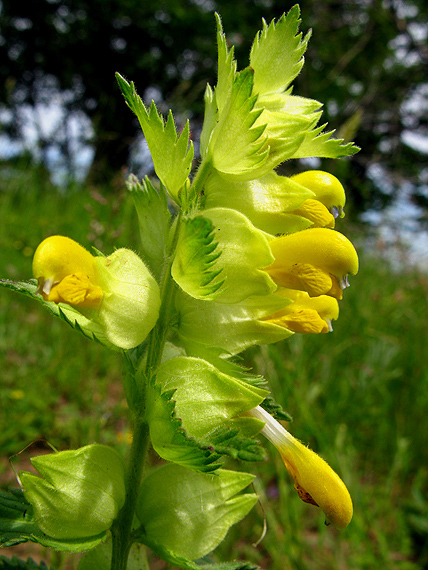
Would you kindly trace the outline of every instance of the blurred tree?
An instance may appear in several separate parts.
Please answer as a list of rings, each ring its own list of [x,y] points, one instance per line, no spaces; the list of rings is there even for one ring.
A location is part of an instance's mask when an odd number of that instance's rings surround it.
[[[169,106],[198,122],[202,115],[202,96],[206,82],[215,83],[216,51],[213,10],[220,12],[228,38],[236,47],[236,54],[240,67],[247,65],[249,48],[263,16],[269,22],[296,2],[273,0],[170,0],[38,0],[26,2],[0,0],[0,101],[11,111],[10,128],[19,129],[24,104],[48,103],[55,91],[66,111],[62,125],[74,125],[66,119],[82,110],[91,120],[96,151],[92,174],[99,179],[106,178],[127,164],[130,143],[135,139],[137,127],[115,84],[115,70],[135,81],[139,92],[148,103],[152,97],[164,112]],[[337,162],[327,167],[345,179],[358,210],[383,202],[404,179],[410,179],[421,198],[428,179],[422,146],[427,144],[428,75],[427,70],[428,4],[423,0],[302,0],[301,5],[304,33],[311,27],[315,30],[307,54],[307,64],[296,82],[295,93],[325,102],[324,119],[344,137],[355,140],[364,150],[350,160]],[[39,137],[41,151],[49,145],[49,137],[58,135],[58,129],[46,136],[46,129],[40,128]],[[62,151],[67,154],[67,137],[62,136]]]

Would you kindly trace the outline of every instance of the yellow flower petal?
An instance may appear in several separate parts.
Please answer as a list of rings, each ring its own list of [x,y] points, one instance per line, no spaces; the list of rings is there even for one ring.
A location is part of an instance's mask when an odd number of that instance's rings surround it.
[[[44,293],[49,294],[50,290],[55,283],[58,283],[67,276],[79,272],[85,274],[92,283],[96,282],[94,258],[85,248],[70,238],[63,236],[56,235],[45,239],[36,249],[33,259],[33,275],[39,282],[43,281],[42,286]]]
[[[284,308],[271,315],[261,320],[284,327],[296,333],[304,334],[311,333],[326,333],[332,331],[331,321],[337,319],[339,314],[339,309],[337,300],[330,296],[322,295],[315,297],[310,297],[306,292],[288,289],[281,289],[274,295],[288,299],[292,302]]]
[[[282,316],[278,316],[272,315],[264,321],[284,327],[296,333],[306,334],[309,333],[325,333],[329,332],[329,326],[314,309],[305,309],[301,308]]]
[[[284,462],[285,466],[294,479],[296,489],[302,500],[320,507],[326,516],[327,521],[331,523],[338,529],[343,529],[350,523],[353,513],[353,506],[349,492],[341,479],[323,459],[296,439],[262,408],[258,406],[247,414],[266,422],[261,432],[277,448]]]
[[[348,285],[347,274],[356,274],[358,270],[358,256],[351,242],[344,236],[338,232],[325,228],[312,228],[274,239],[269,244],[276,261],[265,269],[278,286],[305,291],[311,296],[326,294],[340,299],[342,295],[340,291]]]
[[[84,308],[97,308],[100,306],[103,296],[102,288],[92,283],[84,273],[78,272],[67,276],[57,284],[53,286],[48,295],[43,295],[46,300],[58,303],[63,302],[74,306],[78,306]]]
[[[293,214],[301,216],[311,221],[314,227],[320,227],[335,228],[335,219],[332,213],[318,200],[309,198],[305,200],[298,208],[292,211]]]
[[[291,179],[313,192],[317,200],[323,204],[330,212],[339,213],[343,217],[343,209],[346,199],[344,188],[338,179],[334,176],[327,172],[316,170],[311,170],[292,176]]]

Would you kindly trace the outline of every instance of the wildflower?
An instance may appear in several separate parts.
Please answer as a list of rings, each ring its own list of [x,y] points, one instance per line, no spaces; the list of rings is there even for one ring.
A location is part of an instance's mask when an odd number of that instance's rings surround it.
[[[295,486],[300,498],[305,502],[312,504],[321,508],[326,516],[326,523],[332,523],[337,529],[343,529],[350,523],[353,513],[353,507],[351,498],[347,489],[343,482],[339,477],[323,459],[296,439],[286,430],[269,414],[259,406],[247,413],[249,415],[265,422],[261,432],[278,449],[287,470],[294,477]]]
[[[44,240],[37,248],[33,260],[33,273],[39,284],[38,290],[45,300],[56,303],[65,303],[77,309],[86,318],[79,325],[83,328],[88,321],[97,323],[101,328],[103,334],[110,343],[121,348],[128,349],[136,346],[144,340],[157,321],[160,304],[159,286],[141,259],[129,249],[119,249],[107,257],[101,256],[95,257],[79,244],[70,238],[62,236],[53,236]]]
[[[344,236],[338,232],[327,228],[311,228],[298,232],[273,239],[269,244],[275,261],[265,269],[277,285],[288,288],[306,291],[311,297],[321,295],[329,295],[338,299],[342,299],[342,290],[349,286],[348,275],[358,273],[358,256],[351,242]]]

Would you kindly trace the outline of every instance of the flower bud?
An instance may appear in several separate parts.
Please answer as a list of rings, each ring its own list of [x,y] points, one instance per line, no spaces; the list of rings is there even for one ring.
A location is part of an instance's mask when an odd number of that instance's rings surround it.
[[[113,448],[99,444],[92,444],[76,450],[69,450],[32,458],[31,462],[43,478],[37,476],[29,472],[20,472],[20,478],[26,499],[32,504],[37,524],[44,533],[55,539],[75,539],[96,536],[110,528],[125,500],[125,468],[121,457]]]

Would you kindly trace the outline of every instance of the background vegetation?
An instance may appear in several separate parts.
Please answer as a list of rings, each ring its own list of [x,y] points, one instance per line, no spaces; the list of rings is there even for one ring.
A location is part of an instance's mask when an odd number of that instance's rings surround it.
[[[321,511],[300,501],[276,451],[268,448],[268,461],[248,466],[258,475],[255,485],[261,501],[244,521],[232,529],[216,556],[220,559],[245,557],[270,570],[356,570],[380,568],[391,570],[421,570],[428,566],[428,503],[426,496],[428,477],[428,371],[426,365],[426,309],[428,290],[428,275],[408,270],[394,272],[374,251],[370,256],[364,247],[366,230],[343,224],[339,227],[356,242],[361,258],[361,270],[348,289],[333,334],[316,336],[295,336],[285,342],[247,352],[244,361],[268,377],[274,395],[295,418],[289,429],[327,459],[347,483],[355,503],[355,516],[347,530],[339,532],[324,526]],[[11,460],[18,469],[28,467],[28,457],[48,449],[42,438],[61,449],[80,446],[95,441],[112,444],[124,449],[129,434],[121,382],[121,359],[106,349],[87,340],[61,322],[55,320],[29,300],[4,290],[0,296],[0,366],[1,372],[0,409],[0,476],[3,486],[16,484],[8,459],[33,442],[30,447]],[[32,252],[41,239],[49,233],[64,233],[109,252],[114,246],[131,245],[138,251],[138,229],[132,205],[121,186],[113,195],[110,188],[88,186],[78,193],[60,194],[35,171],[31,170],[0,182],[0,265],[5,278],[30,278]],[[73,568],[73,561],[57,554],[52,567]],[[267,534],[257,547],[253,546],[261,536],[266,521]],[[21,553],[22,546],[1,553]],[[24,554],[47,556],[24,548]],[[157,560],[153,568],[164,568]],[[153,465],[159,460],[152,454]]]
[[[355,503],[354,522],[342,533],[325,527],[319,510],[300,501],[277,453],[268,447],[269,461],[253,465],[260,503],[244,521],[232,529],[216,556],[220,559],[245,557],[270,570],[422,570],[428,567],[428,369],[426,363],[428,276],[403,264],[393,269],[383,257],[385,252],[367,241],[369,228],[356,223],[357,215],[368,208],[381,209],[406,187],[412,203],[421,206],[418,222],[426,221],[428,171],[426,167],[428,36],[428,4],[423,0],[302,0],[303,31],[313,28],[304,70],[296,82],[295,93],[325,102],[324,121],[363,148],[353,159],[317,164],[340,177],[348,194],[347,216],[338,227],[358,245],[362,268],[346,294],[333,335],[294,337],[283,343],[247,352],[244,361],[268,377],[275,397],[295,419],[289,430],[325,457],[347,482]],[[180,122],[189,117],[196,137],[201,124],[203,92],[207,81],[215,84],[216,54],[213,10],[220,12],[228,38],[235,46],[240,67],[247,65],[249,47],[261,20],[281,16],[295,1],[259,0],[157,0],[34,0],[27,2],[0,0],[0,157],[15,157],[0,167],[0,276],[13,279],[30,278],[33,249],[49,234],[62,233],[107,252],[119,246],[138,247],[137,221],[124,189],[124,172],[150,167],[130,157],[130,149],[138,138],[138,130],[114,82],[115,70],[136,81],[139,92],[148,102],[152,96],[163,111],[171,107]],[[25,469],[30,456],[46,450],[45,439],[61,450],[96,441],[124,448],[129,435],[121,378],[121,359],[100,346],[92,344],[24,298],[2,290],[0,297],[0,482],[4,487],[16,483],[7,457],[20,453],[11,463]],[[71,176],[79,170],[77,157],[84,144],[94,149],[94,163],[83,187],[71,177],[60,191],[49,182],[52,151],[59,153]],[[53,568],[73,568],[76,560],[50,553]],[[24,546],[0,552],[46,558],[47,554]],[[308,164],[286,164],[288,174]],[[251,546],[260,540],[266,522],[267,534],[257,546]],[[161,562],[153,560],[153,568],[164,568]]]

